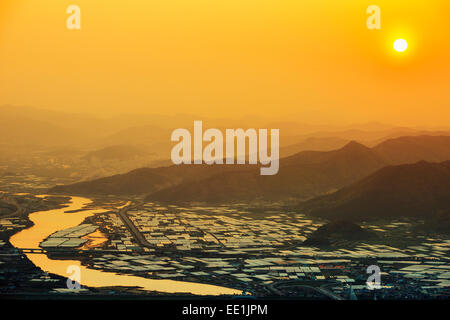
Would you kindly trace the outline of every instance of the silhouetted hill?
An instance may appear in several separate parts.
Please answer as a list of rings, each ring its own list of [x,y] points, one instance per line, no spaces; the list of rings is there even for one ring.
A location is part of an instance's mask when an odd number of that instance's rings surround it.
[[[430,234],[430,233],[434,235],[439,234],[443,234],[450,235],[450,210],[446,211],[442,211],[433,216],[433,219],[428,219],[422,224],[417,225],[413,228],[414,232],[424,234]]]
[[[301,198],[310,197],[342,186],[368,174],[383,166],[383,162],[366,147],[353,142],[341,149],[328,152],[303,152],[291,157],[280,159],[280,172],[273,176],[259,176],[259,166],[241,165],[184,165],[150,169],[139,169],[126,174],[64,186],[53,187],[50,192],[66,193],[103,194],[146,194],[155,193],[149,197],[154,200],[187,201],[213,201],[244,200],[262,198],[268,199]]]
[[[48,191],[51,193],[75,194],[148,194],[168,187],[179,185],[185,181],[189,181],[193,182],[210,177],[224,171],[229,171],[234,168],[230,166],[213,166],[201,165],[183,166],[185,165],[176,166],[172,166],[156,168],[142,168],[133,170],[125,174],[120,174],[108,177],[66,185],[55,186]],[[241,166],[240,170],[248,170],[249,166]]]
[[[9,203],[5,202],[1,200],[0,201],[0,217],[3,215],[7,215],[13,213],[17,210],[17,207]]]
[[[325,245],[323,246],[331,245],[334,243],[339,243],[343,241],[347,241],[351,242],[358,241],[364,241],[378,238],[376,234],[372,232],[362,228],[358,225],[352,222],[343,220],[330,222],[320,227],[315,231],[304,241],[304,245],[320,246]]]
[[[395,164],[399,161],[411,162],[418,158],[450,160],[450,154],[446,155],[450,145],[450,137],[405,137],[370,148],[356,142],[351,142],[339,149],[325,152],[317,151],[304,151],[288,157],[280,159],[280,168],[278,174],[273,176],[259,176],[259,166],[217,165],[184,165],[150,169],[140,169],[143,174],[139,175],[133,171],[127,174],[103,179],[80,183],[76,185],[52,188],[51,192],[75,193],[132,194],[149,194],[148,199],[154,200],[178,202],[191,201],[218,202],[253,200],[307,199],[337,190],[353,183],[388,165]],[[402,158],[397,152],[398,148],[410,156]],[[127,181],[131,180],[129,174],[133,177],[134,185],[129,188]],[[426,145],[431,155],[423,151]]]
[[[343,186],[369,174],[382,167],[385,163],[368,148],[355,142],[351,142],[341,149],[328,152],[302,152],[296,155],[281,159],[279,174],[272,176],[261,176],[257,165],[248,170],[228,171],[194,182],[186,181],[182,184],[165,189],[148,196],[148,200],[171,201],[180,202],[193,201],[216,202],[250,200],[268,200],[308,198]]]
[[[166,179],[163,175],[158,173],[151,169],[145,168],[137,169],[125,174],[116,175],[112,176],[65,186],[56,186],[50,190],[51,193],[84,194],[140,194],[150,192],[157,190],[158,186],[164,186]]]
[[[417,163],[385,167],[358,182],[329,195],[319,197],[301,204],[300,208],[309,214],[334,219],[359,219],[393,217],[433,217],[442,212],[450,212],[450,161],[439,163],[430,163],[422,161]]]

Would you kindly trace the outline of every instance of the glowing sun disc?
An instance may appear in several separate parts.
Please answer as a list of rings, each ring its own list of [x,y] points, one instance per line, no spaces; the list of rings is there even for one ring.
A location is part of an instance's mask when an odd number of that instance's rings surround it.
[[[405,52],[408,47],[407,41],[403,39],[397,39],[394,43],[394,49],[398,52]]]

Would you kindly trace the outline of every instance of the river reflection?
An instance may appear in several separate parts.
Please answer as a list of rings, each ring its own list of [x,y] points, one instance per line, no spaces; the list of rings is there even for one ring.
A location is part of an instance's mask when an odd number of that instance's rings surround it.
[[[81,285],[92,287],[103,287],[118,286],[141,287],[143,290],[170,293],[189,293],[197,295],[203,295],[240,294],[238,290],[212,285],[188,282],[169,280],[157,280],[134,276],[102,271],[88,268],[81,265],[80,261],[74,260],[54,260],[49,258],[44,254],[26,254],[27,258],[37,266],[46,272],[56,274],[64,277],[68,277],[67,268],[72,265],[78,266],[81,270]],[[55,232],[79,225],[86,218],[94,214],[104,212],[107,210],[99,209],[88,210],[77,212],[68,212],[66,211],[78,210],[91,203],[90,199],[79,197],[72,197],[67,208],[36,212],[29,215],[29,219],[35,224],[31,227],[21,231],[10,238],[11,244],[18,248],[39,248],[39,244],[47,237]]]

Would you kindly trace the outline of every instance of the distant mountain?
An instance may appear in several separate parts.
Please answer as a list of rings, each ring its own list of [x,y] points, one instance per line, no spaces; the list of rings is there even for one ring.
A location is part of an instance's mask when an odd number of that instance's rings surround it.
[[[123,161],[133,159],[139,157],[144,157],[150,154],[148,151],[133,145],[115,145],[107,147],[101,149],[92,151],[86,154],[83,158],[88,160],[97,159],[102,161],[109,160],[119,160]]]
[[[409,136],[392,139],[383,142],[372,148],[372,150],[382,157],[387,163],[392,164],[414,163],[422,160],[430,162],[440,162],[450,160],[450,136],[438,136],[425,135],[421,136]]]
[[[88,136],[92,137],[97,136],[107,130],[107,128],[114,130],[112,125],[106,125],[104,121],[101,119],[88,114],[63,112],[30,107],[22,106],[13,106],[5,105],[0,107],[0,118],[22,118],[24,117],[30,120],[42,123],[50,124],[52,126],[63,127],[70,131],[79,133],[83,136]],[[37,132],[35,136],[39,137],[39,132]]]
[[[135,126],[126,128],[108,136],[104,138],[104,143],[115,144],[139,144],[146,145],[154,143],[160,141],[164,141],[170,148],[170,137],[172,130],[151,125],[145,125],[141,126]]]
[[[280,160],[280,170],[278,174],[273,176],[260,176],[259,166],[241,165],[230,166],[226,165],[184,165],[161,168],[135,170],[127,174],[65,186],[54,187],[50,192],[77,193],[102,193],[106,194],[123,193],[129,193],[150,194],[149,199],[156,200],[179,201],[197,201],[216,202],[234,200],[305,198],[311,197],[343,186],[369,174],[385,165],[383,161],[368,148],[353,141],[341,149],[327,152],[304,152]],[[132,180],[135,184],[130,188],[127,182]]]
[[[137,126],[131,127],[121,130],[102,139],[102,143],[111,145],[115,144],[126,145],[140,145],[144,146],[153,153],[157,154],[161,157],[168,159],[170,158],[171,145],[170,140],[172,130],[151,125],[145,125],[141,126]]]
[[[397,130],[392,130],[389,134],[381,136],[382,137],[372,140],[363,141],[366,146],[375,146],[385,141],[394,139],[402,137],[407,137],[430,136],[450,136],[450,130],[422,130],[416,129],[416,130],[408,128],[401,128]]]
[[[262,199],[271,200],[287,199],[291,198],[304,199],[312,197],[341,188],[358,180],[370,174],[383,167],[391,164],[410,163],[420,160],[439,161],[449,160],[450,137],[408,137],[395,139],[391,142],[386,142],[374,148],[369,148],[356,142],[350,142],[341,149],[326,152],[304,151],[292,156],[280,159],[280,172],[274,176],[260,176],[257,171],[224,172],[220,175],[214,175],[204,180],[200,179],[194,182],[186,181],[182,184],[161,190],[148,196],[148,200],[175,201],[194,201],[219,202]],[[392,145],[402,145],[403,142],[407,146],[403,150],[409,157],[399,158],[395,148],[391,148]]]
[[[62,158],[71,158],[80,157],[80,156],[83,152],[81,149],[72,147],[64,146],[56,146],[58,147],[50,148],[40,153],[42,154],[49,157]]]
[[[308,138],[328,138],[330,137],[342,139],[349,141],[357,141],[363,144],[372,146],[390,138],[396,138],[402,136],[407,136],[414,135],[418,131],[412,128],[396,127],[363,128],[365,127],[355,125],[355,126],[347,129],[331,130],[317,131],[298,136],[298,143]],[[376,141],[376,143],[372,142]]]
[[[298,135],[295,137],[291,137],[287,140],[292,141],[287,146],[292,146],[298,143],[300,143],[310,138],[317,139],[327,139],[331,137],[334,139],[342,139],[348,141],[356,141],[370,147],[375,146],[383,142],[391,139],[395,139],[400,137],[411,136],[411,137],[428,135],[431,136],[450,136],[450,130],[431,130],[419,129],[404,127],[396,127],[380,126],[378,129],[375,125],[371,128],[365,128],[362,126],[354,125],[353,127],[346,130],[326,131],[317,131],[302,135]],[[298,150],[299,152],[303,150]]]
[[[95,193],[108,194],[148,194],[148,200],[180,202],[190,201],[213,202],[223,202],[249,200],[264,200],[307,199],[335,191],[364,178],[382,168],[402,161],[411,162],[422,160],[434,161],[436,159],[450,160],[450,155],[447,151],[450,145],[450,137],[416,137],[411,138],[401,138],[370,148],[356,142],[351,142],[339,149],[325,152],[317,151],[304,151],[288,157],[280,159],[280,168],[278,174],[273,176],[259,176],[259,166],[239,165],[183,165],[133,171],[127,174],[65,186],[54,187],[50,192],[91,194]],[[395,145],[403,146],[402,142],[407,146],[402,149],[408,157],[400,157],[397,153],[397,148],[390,146]],[[426,145],[428,152],[423,151]]]
[[[14,147],[26,145],[33,146],[57,146],[76,143],[82,143],[88,140],[85,134],[79,131],[72,129],[68,129],[62,126],[55,125],[45,121],[37,120],[30,118],[26,116],[3,114],[0,111],[0,144]]]
[[[330,137],[309,137],[298,143],[290,145],[283,147],[281,147],[279,153],[281,157],[286,157],[292,155],[302,151],[329,151],[341,148],[351,141],[342,138]]]
[[[433,217],[444,212],[450,212],[450,161],[439,163],[431,163],[422,161],[417,163],[385,167],[360,181],[331,194],[319,197],[301,204],[300,208],[306,213],[331,219],[359,219],[402,217],[419,217],[424,218]]]

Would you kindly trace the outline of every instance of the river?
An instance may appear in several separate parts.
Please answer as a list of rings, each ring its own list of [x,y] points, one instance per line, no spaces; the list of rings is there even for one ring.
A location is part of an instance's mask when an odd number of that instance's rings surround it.
[[[155,291],[167,293],[189,293],[197,295],[205,295],[240,294],[241,291],[229,288],[213,285],[189,282],[169,280],[149,279],[143,277],[121,274],[92,269],[82,265],[78,260],[57,260],[51,259],[45,254],[36,254],[26,253],[28,259],[43,271],[65,277],[68,277],[67,268],[72,265],[78,266],[81,271],[81,286],[96,287],[127,286],[125,287],[139,287],[147,291]],[[39,244],[50,235],[55,232],[79,225],[86,218],[98,213],[107,211],[103,209],[95,209],[76,212],[67,212],[81,209],[93,201],[89,199],[80,197],[72,197],[66,208],[35,212],[30,214],[29,218],[34,224],[34,225],[17,233],[10,238],[11,244],[17,248],[39,248]]]

